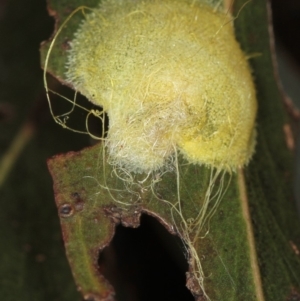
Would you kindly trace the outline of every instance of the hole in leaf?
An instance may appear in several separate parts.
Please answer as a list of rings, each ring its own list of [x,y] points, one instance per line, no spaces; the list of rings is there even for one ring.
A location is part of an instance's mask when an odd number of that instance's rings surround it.
[[[73,130],[89,133],[99,138],[104,137],[103,128],[105,132],[108,130],[108,117],[106,113],[102,111],[102,108],[93,104],[83,95],[79,93],[76,94],[74,90],[62,84],[52,76],[48,75],[47,80],[48,88],[50,89],[49,96],[52,110],[55,117],[59,117],[60,121],[65,123],[66,126]],[[91,110],[99,112],[99,116],[95,116]]]
[[[99,267],[101,272],[105,277],[114,287],[117,301],[175,301],[193,301],[194,299],[192,295],[185,285],[186,281],[186,273],[188,269],[185,247],[180,238],[169,233],[155,218],[144,214],[141,218],[141,226],[135,229],[131,228],[127,228],[121,225],[117,225],[115,235],[109,246],[104,249],[100,254],[99,259]]]

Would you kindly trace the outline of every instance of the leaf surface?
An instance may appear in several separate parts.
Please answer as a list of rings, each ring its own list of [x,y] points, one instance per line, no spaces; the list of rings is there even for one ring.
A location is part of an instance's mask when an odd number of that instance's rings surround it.
[[[292,156],[286,147],[283,126],[289,122],[284,112],[284,107],[274,74],[271,53],[267,5],[265,1],[249,2],[238,0],[233,4],[233,15],[239,16],[235,19],[236,35],[244,51],[251,57],[250,61],[256,86],[259,105],[257,124],[257,146],[255,155],[247,168],[232,176],[228,189],[221,203],[209,224],[209,234],[201,233],[201,237],[195,245],[205,276],[204,282],[207,295],[213,300],[223,301],[256,300],[294,300],[299,297],[300,263],[297,253],[300,235],[299,223],[292,197],[291,180],[291,164]],[[109,244],[114,234],[115,226],[120,223],[128,227],[138,227],[141,214],[145,213],[154,216],[172,233],[184,237],[181,217],[163,200],[167,200],[176,207],[178,203],[177,185],[178,181],[174,173],[167,173],[155,183],[154,190],[149,179],[140,185],[131,185],[128,192],[128,185],[118,177],[106,161],[102,146],[98,145],[78,152],[57,156],[49,160],[48,164],[53,178],[55,195],[68,257],[76,283],[87,300],[111,300],[114,290],[99,272],[98,261],[99,251]],[[185,220],[195,218],[205,195],[211,172],[207,168],[193,165],[188,165],[180,159],[180,168],[179,189],[182,202],[182,214]],[[49,71],[63,81],[68,45],[84,14],[79,10],[68,22],[56,38],[48,64]],[[82,0],[69,2],[61,1],[52,1],[50,7],[57,17],[57,29],[74,9],[82,5]],[[200,289],[192,278],[188,278],[188,285],[197,300],[204,300]],[[42,57],[45,62],[49,43],[42,48]],[[133,183],[141,183],[146,175],[137,175]],[[86,5],[96,6],[98,2],[90,0]],[[194,265],[190,262],[190,274]],[[229,182],[228,175],[225,179],[225,184]]]

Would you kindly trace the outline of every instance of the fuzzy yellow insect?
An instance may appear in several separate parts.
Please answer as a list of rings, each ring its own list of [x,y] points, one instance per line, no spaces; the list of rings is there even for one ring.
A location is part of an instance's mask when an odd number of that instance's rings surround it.
[[[72,85],[94,103],[103,107],[109,116],[109,130],[106,143],[111,164],[124,168],[131,172],[149,172],[166,168],[171,162],[178,150],[190,163],[204,164],[219,169],[231,171],[246,164],[253,154],[255,142],[255,119],[257,107],[254,85],[246,57],[235,39],[231,16],[198,0],[104,0],[99,7],[87,15],[76,34],[69,52],[66,77]]]

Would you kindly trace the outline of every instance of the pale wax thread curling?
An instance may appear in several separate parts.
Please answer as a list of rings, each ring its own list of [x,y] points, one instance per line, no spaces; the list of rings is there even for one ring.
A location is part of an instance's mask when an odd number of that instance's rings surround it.
[[[177,202],[174,204],[167,200],[161,200],[170,206],[172,219],[176,229],[187,246],[186,251],[189,256],[189,265],[193,268],[189,271],[197,281],[202,292],[203,296],[205,296],[206,300],[210,300],[210,299],[205,290],[204,282],[207,277],[204,273],[200,259],[196,249],[197,242],[199,238],[203,238],[207,236],[209,232],[209,223],[216,210],[227,190],[230,184],[231,174],[229,178],[226,187],[224,188],[226,170],[221,170],[211,169],[207,189],[204,194],[204,198],[201,204],[199,213],[195,218],[185,217],[182,211],[181,205],[180,188],[180,176],[178,159],[176,159],[175,166],[176,166],[177,184]],[[220,183],[215,192],[214,186],[219,179]],[[204,230],[204,226],[206,226],[203,237],[200,237],[201,230]],[[232,278],[229,272],[229,271],[225,268],[232,283]],[[222,264],[224,267],[224,263],[219,255],[219,257]],[[155,196],[155,189],[153,188],[153,193]],[[177,151],[175,149],[176,158],[177,158]],[[178,224],[178,218],[180,222]]]
[[[177,174],[177,202],[174,204],[168,200],[161,200],[169,205],[174,224],[187,246],[194,275],[207,300],[210,300],[205,291],[204,283],[205,277],[195,246],[202,232],[207,236],[210,221],[229,185],[224,186],[225,172],[232,172],[248,163],[254,151],[255,141],[255,119],[257,107],[254,87],[247,60],[235,39],[231,16],[218,8],[214,8],[199,0],[139,0],[135,1],[123,0],[103,0],[100,6],[85,16],[85,20],[81,23],[69,50],[66,76],[69,83],[94,103],[102,107],[109,117],[109,130],[104,140],[103,161],[104,175],[106,161],[112,165],[114,175],[122,181],[126,190],[135,195],[134,185],[151,190],[156,195],[155,186],[167,171]],[[184,216],[181,208],[180,187],[179,155],[183,156],[187,162],[206,166],[211,169],[209,183],[203,199],[199,201],[199,213],[194,219]],[[121,205],[130,206],[133,202],[118,200],[113,195],[113,188],[108,188],[107,183],[99,184],[99,188],[108,190],[113,200]],[[145,174],[144,179],[140,180],[139,174]],[[98,110],[90,113],[100,116]],[[216,187],[217,180],[221,184]],[[179,217],[180,223],[175,222]]]
[[[45,57],[43,77],[44,87],[46,92],[46,96],[51,114],[55,122],[62,126],[63,128],[68,129],[74,132],[84,134],[91,134],[85,131],[79,130],[72,128],[67,125],[67,120],[69,119],[69,115],[73,112],[75,107],[77,107],[84,111],[88,113],[87,119],[91,112],[94,116],[98,117],[103,113],[96,110],[90,110],[76,103],[77,91],[75,91],[74,98],[72,100],[49,88],[48,84],[47,75],[50,58],[50,55],[53,49],[58,37],[64,28],[77,12],[81,11],[85,16],[85,10],[91,11],[94,9],[84,6],[80,6],[71,13],[65,20],[58,29],[50,43],[49,48],[47,52]],[[51,103],[51,99],[50,95],[51,93],[62,98],[63,99],[72,104],[71,108],[68,112],[58,115],[54,113],[53,108]]]

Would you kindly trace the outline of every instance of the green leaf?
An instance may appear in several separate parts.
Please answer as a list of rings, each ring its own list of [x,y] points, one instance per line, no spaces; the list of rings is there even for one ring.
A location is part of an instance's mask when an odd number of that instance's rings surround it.
[[[132,227],[138,227],[141,213],[145,213],[155,216],[174,234],[176,225],[182,223],[180,217],[170,210],[170,206],[163,202],[163,199],[176,203],[177,199],[176,177],[174,173],[165,174],[159,183],[155,184],[155,193],[160,196],[155,198],[150,187],[152,183],[148,181],[131,192],[127,191],[123,181],[116,177],[110,165],[106,164],[104,169],[101,161],[102,153],[102,146],[97,146],[80,152],[57,156],[48,162],[54,182],[55,194],[65,240],[65,245],[74,276],[84,295],[91,295],[96,296],[101,300],[111,292],[111,288],[97,272],[97,262],[98,250],[103,249],[112,238],[114,231],[114,226],[119,223]],[[255,300],[255,294],[253,278],[250,268],[249,247],[247,241],[246,225],[242,215],[236,177],[233,178],[231,187],[221,204],[217,214],[212,219],[210,225],[210,234],[199,241],[198,251],[203,261],[203,270],[210,274],[206,289],[213,300],[239,300],[244,297],[248,300]],[[192,218],[197,214],[199,207],[196,200],[201,200],[209,179],[209,173],[195,165],[182,166],[180,191],[182,200],[186,200],[183,204],[184,216]],[[130,199],[133,205],[126,208],[115,201],[128,202]],[[228,271],[229,266],[242,266],[242,268]],[[65,208],[71,209],[71,214],[63,214]],[[213,288],[222,287],[219,291]],[[233,257],[232,250],[236,253]],[[98,160],[99,164],[94,166]]]
[[[292,155],[286,146],[283,128],[288,121],[277,85],[273,70],[267,7],[266,1],[250,2],[243,0],[235,0],[232,14],[238,16],[235,20],[236,35],[243,49],[249,56],[257,91],[259,106],[257,124],[258,131],[256,152],[253,159],[245,170],[233,175],[231,179],[226,175],[223,182],[229,186],[216,212],[209,222],[209,232],[206,236],[204,228],[201,237],[194,245],[201,262],[205,277],[205,290],[211,300],[225,301],[256,300],[261,301],[298,300],[300,284],[300,261],[297,255],[300,236],[299,222],[292,197],[291,176]],[[140,215],[146,213],[156,217],[171,232],[185,238],[183,220],[195,218],[203,201],[210,178],[210,171],[204,167],[188,165],[179,157],[180,176],[177,180],[175,173],[167,173],[153,185],[150,178],[139,185],[130,186],[131,192],[107,162],[101,144],[77,153],[70,153],[55,157],[48,162],[54,183],[55,196],[60,218],[67,254],[76,283],[86,299],[99,300],[109,299],[113,294],[113,289],[100,273],[97,260],[99,253],[112,239],[117,224],[121,223],[126,226],[138,227]],[[48,70],[63,81],[65,69],[67,44],[76,30],[83,14],[80,10],[67,23],[56,38],[48,63]],[[61,26],[72,10],[83,4],[83,0],[77,0],[71,4],[61,1],[52,1],[51,9],[57,13],[58,18],[57,27]],[[197,300],[205,300],[197,282],[193,277],[194,267],[191,259],[187,284]],[[182,211],[182,216],[173,209],[178,207],[178,199],[177,186],[180,182],[179,187]],[[42,48],[42,61],[47,59],[49,43]],[[146,175],[136,175],[133,183],[141,183]],[[83,5],[96,6],[97,2],[91,0]],[[222,184],[221,180],[215,184]]]

